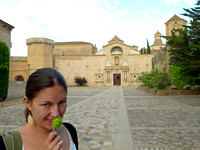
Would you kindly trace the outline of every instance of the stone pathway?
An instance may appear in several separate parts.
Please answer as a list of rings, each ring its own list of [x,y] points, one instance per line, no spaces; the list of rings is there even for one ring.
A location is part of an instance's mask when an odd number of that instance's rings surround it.
[[[153,150],[157,148],[168,150],[200,150],[200,95],[184,96],[156,96],[136,90],[134,87],[124,87],[123,90],[129,122],[131,129],[132,136],[134,147],[134,149],[142,149],[147,150],[147,148],[151,148]]]
[[[68,107],[63,120],[72,123],[76,128],[78,132],[79,146],[79,150],[133,150],[192,150],[200,150],[200,97],[195,95],[191,96],[157,96],[146,93],[143,91],[138,90],[134,87],[69,87],[68,92]],[[23,111],[25,107],[21,100],[17,100],[16,103],[8,103],[4,107],[0,106],[0,133],[17,129],[24,125],[25,121]]]

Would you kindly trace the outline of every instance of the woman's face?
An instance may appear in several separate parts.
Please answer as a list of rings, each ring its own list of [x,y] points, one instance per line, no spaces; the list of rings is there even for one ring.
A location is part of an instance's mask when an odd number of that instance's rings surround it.
[[[50,130],[52,130],[51,124],[53,119],[60,116],[62,117],[64,115],[67,105],[67,94],[63,87],[59,85],[56,85],[52,87],[49,87],[38,92],[36,96],[32,100],[31,102],[25,100],[28,108],[31,111],[34,122],[33,126],[40,127]]]

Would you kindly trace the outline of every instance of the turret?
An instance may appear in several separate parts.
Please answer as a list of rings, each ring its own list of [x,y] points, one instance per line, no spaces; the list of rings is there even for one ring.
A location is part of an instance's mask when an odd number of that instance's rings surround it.
[[[31,38],[26,40],[26,43],[28,47],[28,60],[27,58],[28,64],[28,75],[29,75],[36,70],[40,68],[47,67],[53,68],[53,57],[54,41],[49,39],[43,38]]]

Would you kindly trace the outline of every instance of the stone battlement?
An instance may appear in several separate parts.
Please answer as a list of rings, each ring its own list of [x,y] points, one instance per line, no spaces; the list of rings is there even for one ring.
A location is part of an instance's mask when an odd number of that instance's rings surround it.
[[[27,57],[10,57],[10,61],[13,62],[27,62]]]
[[[26,44],[28,45],[35,44],[47,44],[54,45],[54,41],[46,38],[30,38],[26,40]]]

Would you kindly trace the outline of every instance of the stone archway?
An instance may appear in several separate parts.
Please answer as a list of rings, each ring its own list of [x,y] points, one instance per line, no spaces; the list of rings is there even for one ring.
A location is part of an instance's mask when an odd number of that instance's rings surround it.
[[[15,81],[24,81],[24,77],[20,75],[19,75],[15,77]]]

